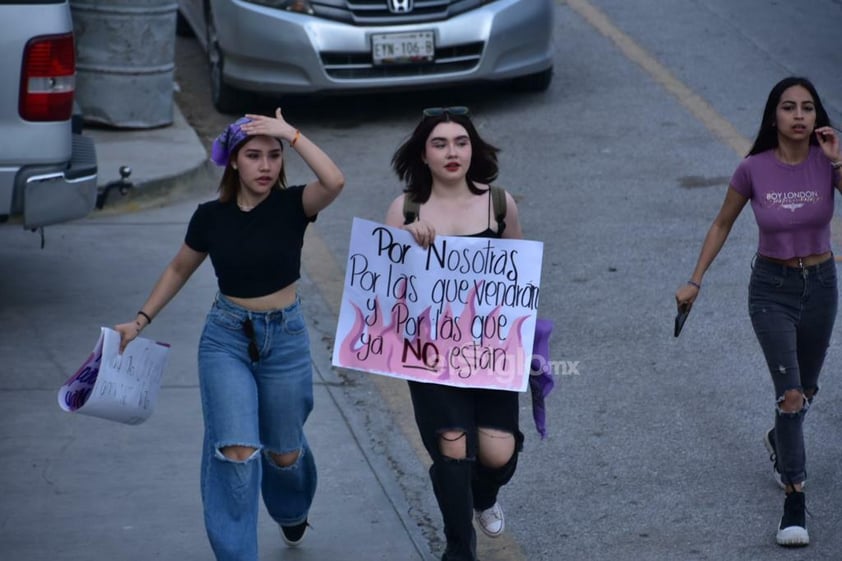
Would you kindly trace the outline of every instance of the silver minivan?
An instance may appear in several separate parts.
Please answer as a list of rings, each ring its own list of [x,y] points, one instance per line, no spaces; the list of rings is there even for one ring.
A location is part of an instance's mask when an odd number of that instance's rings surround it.
[[[340,93],[438,87],[489,81],[511,81],[518,89],[540,91],[548,87],[552,78],[552,32],[554,0],[178,0],[179,12],[177,29],[180,34],[193,32],[208,54],[213,102],[221,112],[241,111],[239,90],[271,94]]]

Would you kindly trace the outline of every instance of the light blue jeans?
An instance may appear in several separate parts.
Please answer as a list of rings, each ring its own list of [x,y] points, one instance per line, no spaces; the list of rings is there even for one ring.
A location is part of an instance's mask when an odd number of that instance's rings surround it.
[[[254,312],[238,306],[220,294],[208,314],[199,345],[199,375],[205,430],[201,471],[201,488],[206,529],[217,561],[258,561],[257,532],[260,490],[270,516],[280,525],[296,525],[306,519],[316,489],[317,475],[314,459],[303,431],[304,424],[313,406],[312,372],[307,328],[298,302],[282,310]],[[227,446],[243,446],[256,449],[255,453],[244,461],[229,460],[220,450]],[[283,454],[297,451],[300,455],[293,465],[280,467],[268,453]],[[250,359],[249,346],[253,339],[259,354],[257,362]],[[247,336],[243,325],[250,318],[254,337]]]

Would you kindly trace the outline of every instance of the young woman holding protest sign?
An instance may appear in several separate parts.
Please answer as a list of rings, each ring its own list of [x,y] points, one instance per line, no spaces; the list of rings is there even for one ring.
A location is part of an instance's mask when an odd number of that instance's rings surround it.
[[[307,526],[307,517],[317,483],[316,465],[302,428],[313,406],[312,377],[308,334],[295,284],[299,277],[302,242],[307,225],[338,196],[344,185],[343,173],[322,150],[285,120],[278,108],[274,118],[251,114],[230,124],[213,144],[211,160],[224,167],[219,198],[199,205],[191,218],[183,245],[163,273],[134,321],[118,325],[122,348],[139,334],[178,292],[209,254],[218,280],[219,291],[208,314],[199,345],[199,377],[205,427],[201,480],[205,525],[217,561],[258,561],[257,527],[258,498],[261,493],[268,512],[279,525],[284,540],[290,547],[300,544]],[[287,187],[284,172],[284,141],[300,155],[316,176],[306,185]]]
[[[758,250],[753,262],[748,295],[749,315],[772,377],[776,400],[774,427],[763,435],[770,452],[775,478],[786,494],[784,512],[777,529],[776,542],[783,546],[803,546],[810,543],[805,521],[805,451],[803,429],[804,418],[818,390],[818,380],[834,326],[838,298],[836,266],[831,249],[830,224],[834,209],[834,191],[842,188],[840,142],[814,86],[805,78],[789,77],[776,84],[769,94],[757,137],[750,151],[734,172],[721,209],[706,235],[693,275],[674,295],[679,309],[688,310],[699,295],[703,276],[726,241],[730,229],[749,200],[759,228]]]
[[[429,474],[442,516],[447,544],[442,561],[476,561],[476,535],[471,521],[475,515],[482,531],[493,538],[504,531],[503,512],[497,500],[498,490],[513,477],[523,440],[518,421],[519,393],[510,391],[463,388],[409,381],[409,386],[417,425],[426,449],[433,461]],[[386,215],[386,225],[407,229],[421,247],[428,248],[439,235],[522,239],[516,203],[508,193],[499,191],[505,198],[505,216],[495,213],[496,203],[489,183],[498,177],[497,149],[480,137],[465,107],[425,108],[421,122],[392,157],[393,168],[405,186],[404,193],[394,200]]]

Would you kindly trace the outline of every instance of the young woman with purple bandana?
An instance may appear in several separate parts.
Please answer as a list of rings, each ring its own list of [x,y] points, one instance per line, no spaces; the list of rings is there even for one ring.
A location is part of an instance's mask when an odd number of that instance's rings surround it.
[[[784,512],[777,529],[776,542],[783,546],[808,546],[810,538],[806,528],[804,484],[806,479],[803,428],[804,417],[819,388],[818,380],[835,321],[838,299],[836,265],[831,249],[830,224],[834,209],[834,189],[842,190],[840,142],[813,84],[805,78],[789,77],[776,84],[769,94],[759,131],[751,150],[734,172],[722,206],[706,236],[694,271],[688,282],[677,290],[675,297],[679,307],[692,305],[700,291],[702,278],[724,244],[734,222],[750,200],[759,230],[758,250],[753,262],[748,295],[749,314],[774,384],[776,403],[774,427],[764,434],[776,481],[786,492]]]
[[[271,517],[279,524],[283,540],[292,548],[302,542],[317,481],[315,461],[302,428],[313,406],[312,379],[308,333],[296,291],[304,232],[311,221],[338,196],[344,185],[343,173],[317,145],[284,120],[280,108],[273,117],[249,114],[228,126],[213,143],[211,159],[224,169],[217,199],[199,205],[190,220],[184,243],[164,271],[133,321],[117,325],[123,348],[145,328],[184,285],[208,255],[218,279],[219,290],[207,316],[198,349],[199,377],[205,429],[201,473],[201,486],[205,525],[217,561],[258,561],[257,526],[260,493]],[[287,187],[284,171],[284,142],[304,160],[316,176],[309,184]]]

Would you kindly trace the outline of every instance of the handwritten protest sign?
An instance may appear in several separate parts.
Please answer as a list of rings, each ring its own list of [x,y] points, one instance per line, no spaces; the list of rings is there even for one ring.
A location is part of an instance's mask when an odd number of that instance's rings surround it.
[[[430,249],[422,249],[407,231],[356,218],[353,223],[341,306],[332,361],[334,365],[411,380],[455,386],[525,391],[528,383],[539,295],[543,244],[534,241],[438,236]]]
[[[141,423],[151,415],[155,406],[170,345],[138,337],[128,344],[123,354],[119,355],[120,334],[111,329],[102,326],[99,338],[92,352],[76,373],[67,380],[58,392],[58,403],[62,410],[84,414],[133,425]]]

